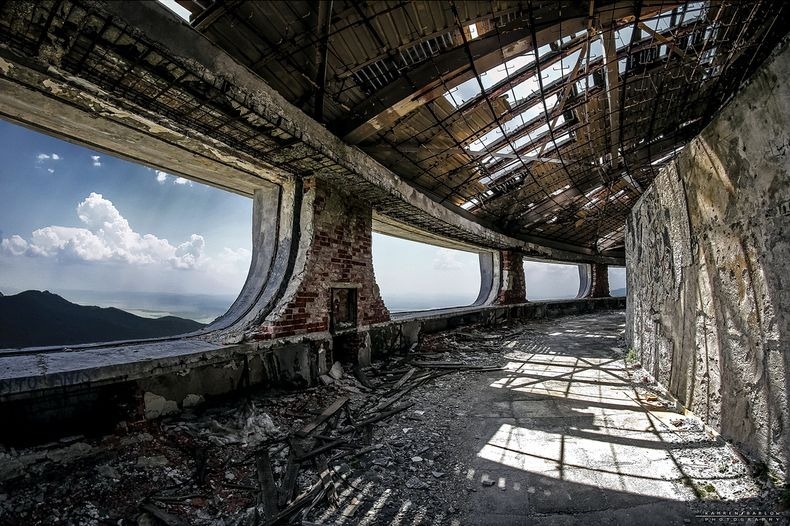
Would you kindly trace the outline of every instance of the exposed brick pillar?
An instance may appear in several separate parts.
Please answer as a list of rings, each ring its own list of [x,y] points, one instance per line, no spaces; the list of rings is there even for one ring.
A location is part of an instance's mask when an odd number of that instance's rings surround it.
[[[356,311],[342,327],[354,326],[361,328],[375,323],[389,320],[389,313],[381,298],[374,274],[371,249],[372,239],[372,208],[315,179],[305,180],[302,205],[300,250],[291,280],[284,296],[265,319],[254,336],[259,340],[315,332],[329,331],[332,315],[336,321],[348,312]],[[352,304],[347,310],[346,303]]]
[[[526,302],[526,287],[523,260],[521,253],[507,250],[509,251],[499,251],[500,275],[499,288],[495,302],[501,305],[514,304]]]
[[[608,274],[608,265],[602,264],[590,264],[591,270],[591,282],[589,292],[587,296],[591,298],[610,297]]]

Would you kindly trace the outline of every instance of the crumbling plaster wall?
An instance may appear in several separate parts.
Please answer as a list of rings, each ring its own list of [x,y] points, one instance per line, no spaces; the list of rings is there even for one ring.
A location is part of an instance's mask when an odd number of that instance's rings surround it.
[[[790,157],[790,53],[785,43],[701,134],[684,149],[675,162],[663,170],[632,211],[627,223],[626,241],[628,293],[627,342],[640,354],[643,365],[683,403],[716,429],[777,472],[785,473],[790,435],[787,394],[790,321]]]

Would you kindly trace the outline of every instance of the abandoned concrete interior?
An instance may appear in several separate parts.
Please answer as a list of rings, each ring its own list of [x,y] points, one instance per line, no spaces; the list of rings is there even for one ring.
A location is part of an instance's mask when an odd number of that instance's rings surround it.
[[[229,312],[201,331],[172,338],[0,351],[0,524],[434,524],[582,524],[787,523],[790,500],[786,479],[790,454],[790,313],[790,48],[790,7],[783,0],[344,1],[177,0],[190,14],[186,21],[156,1],[10,0],[0,3],[0,118],[253,199],[253,256],[247,281]],[[391,314],[380,296],[371,256],[372,231],[479,254],[481,285],[477,301],[462,308]],[[578,264],[581,290],[573,301],[527,301],[524,259]],[[607,268],[627,268],[627,298],[610,297]]]

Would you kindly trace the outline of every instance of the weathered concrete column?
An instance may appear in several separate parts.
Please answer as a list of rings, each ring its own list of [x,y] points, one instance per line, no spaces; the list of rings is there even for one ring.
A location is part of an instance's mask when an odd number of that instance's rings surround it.
[[[523,258],[521,253],[516,251],[499,251],[500,276],[498,292],[494,303],[502,305],[522,303],[526,301],[526,285],[524,271]]]
[[[305,180],[301,208],[299,245],[292,276],[282,297],[250,336],[255,339],[265,339],[317,332],[339,333],[365,329],[371,324],[389,320],[389,313],[381,298],[374,276],[371,250],[372,240],[372,210],[370,206],[360,202],[319,180],[314,178]]]
[[[593,298],[610,297],[608,274],[608,265],[607,264],[590,264],[590,287],[586,297]]]

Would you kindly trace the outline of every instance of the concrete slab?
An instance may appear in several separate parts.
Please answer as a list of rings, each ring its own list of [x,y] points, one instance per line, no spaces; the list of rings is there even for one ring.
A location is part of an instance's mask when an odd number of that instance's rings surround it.
[[[704,458],[730,458],[725,445],[705,435],[697,419],[676,413],[671,402],[648,394],[632,383],[617,344],[623,331],[622,314],[608,314],[583,317],[560,319],[542,334],[531,333],[528,339],[511,338],[504,345],[508,361],[505,372],[490,373],[478,381],[467,425],[478,440],[468,435],[462,440],[477,485],[464,506],[461,524],[677,524],[696,520],[693,507],[699,498],[688,475],[715,475]],[[484,476],[503,482],[507,490],[484,486],[477,480]],[[674,424],[680,418],[696,423],[694,429],[685,431]],[[725,481],[717,494],[726,494],[733,480]],[[695,462],[694,450],[702,454]],[[520,491],[509,489],[514,483]]]

